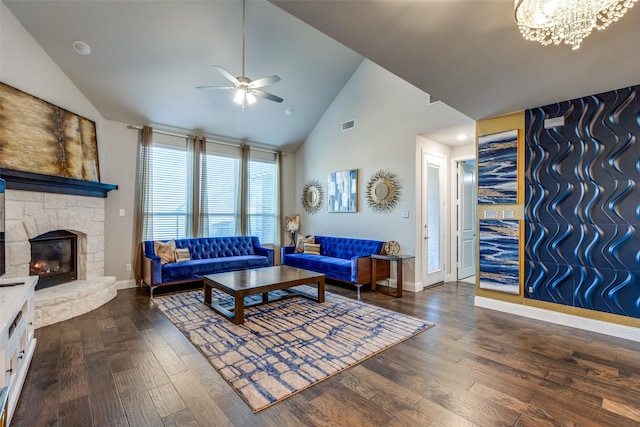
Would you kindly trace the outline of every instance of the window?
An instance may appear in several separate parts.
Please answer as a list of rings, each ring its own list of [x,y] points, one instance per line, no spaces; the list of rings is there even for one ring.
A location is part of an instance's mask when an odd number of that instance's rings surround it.
[[[144,208],[147,231],[144,240],[165,240],[189,237],[198,229],[201,236],[230,236],[244,234],[258,236],[262,244],[276,243],[278,193],[277,184],[278,169],[275,154],[261,151],[251,151],[247,165],[247,197],[241,197],[243,186],[241,181],[242,155],[240,147],[207,142],[206,153],[200,155],[200,168],[192,167],[192,150],[188,148],[188,139],[155,133],[151,147],[150,190],[149,204]],[[191,196],[196,186],[191,183],[200,183],[200,202],[193,203]],[[201,222],[196,220],[195,211],[199,211]],[[241,198],[246,205],[243,210],[240,204]],[[201,176],[196,176],[198,169]]]
[[[152,168],[150,207],[146,211],[147,219],[151,225],[150,230],[151,236],[145,238],[162,240],[187,237],[188,190],[186,141],[175,138],[171,140],[164,136],[159,142],[155,136],[151,154]]]
[[[261,243],[274,243],[276,239],[277,185],[277,168],[274,160],[251,159],[248,164],[248,172],[249,180],[248,184],[247,223],[248,225],[247,234],[258,236]]]
[[[228,236],[240,234],[238,207],[240,180],[240,158],[236,156],[208,152],[206,162],[206,209],[202,211],[206,218],[205,222],[208,226],[208,236]]]

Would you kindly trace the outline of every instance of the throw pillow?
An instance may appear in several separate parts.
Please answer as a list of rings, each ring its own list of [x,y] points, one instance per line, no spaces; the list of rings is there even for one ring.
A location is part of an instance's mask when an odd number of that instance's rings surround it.
[[[322,245],[318,244],[305,243],[304,246],[304,253],[307,254],[317,255],[321,255],[320,250]]]
[[[175,252],[176,248],[174,239],[166,243],[158,241],[154,241],[154,250],[157,256],[161,257],[161,263],[164,264],[175,262]]]
[[[311,235],[306,237],[299,236],[298,238],[298,242],[294,251],[296,253],[303,253],[304,251],[304,244],[307,243],[314,244],[315,242],[315,235]]]
[[[188,261],[191,259],[190,256],[189,248],[178,248],[176,249],[175,250],[175,258],[176,262],[179,262]]]

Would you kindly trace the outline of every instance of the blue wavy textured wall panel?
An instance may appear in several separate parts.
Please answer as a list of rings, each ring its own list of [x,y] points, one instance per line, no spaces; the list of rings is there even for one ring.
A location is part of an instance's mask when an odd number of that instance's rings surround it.
[[[640,318],[640,100],[640,85],[525,111],[525,165],[525,297],[633,317]],[[544,119],[565,116],[565,126],[545,130]]]

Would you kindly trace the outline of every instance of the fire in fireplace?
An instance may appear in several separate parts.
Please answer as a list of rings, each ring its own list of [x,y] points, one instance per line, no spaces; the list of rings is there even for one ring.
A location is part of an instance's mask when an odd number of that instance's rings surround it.
[[[30,275],[38,275],[39,279],[36,289],[41,289],[72,281],[77,279],[77,236],[71,232],[60,230],[43,234],[30,240],[31,248]]]

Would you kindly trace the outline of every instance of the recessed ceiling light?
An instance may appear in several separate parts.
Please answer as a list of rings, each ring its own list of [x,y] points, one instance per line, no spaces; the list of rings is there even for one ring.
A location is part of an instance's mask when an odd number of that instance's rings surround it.
[[[456,138],[458,141],[462,141],[466,140],[467,136],[464,134],[460,134],[456,136]]]
[[[293,115],[293,114],[295,110],[293,107],[290,107],[285,110],[285,114],[289,116]]]
[[[91,51],[90,47],[86,42],[77,40],[78,41],[74,41],[72,45],[75,52],[81,55],[89,55]]]

